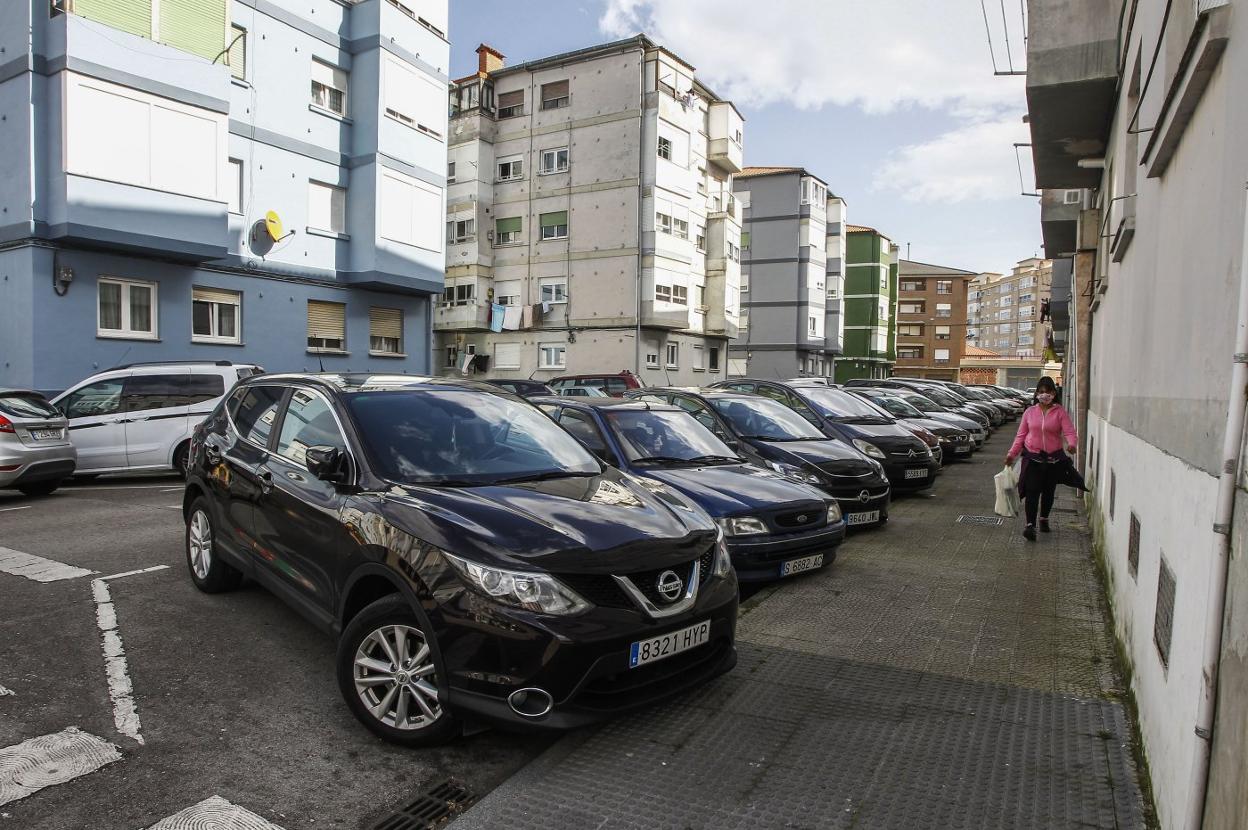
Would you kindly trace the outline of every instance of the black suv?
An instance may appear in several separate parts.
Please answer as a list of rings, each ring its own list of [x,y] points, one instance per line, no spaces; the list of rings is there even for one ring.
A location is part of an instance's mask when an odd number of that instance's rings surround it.
[[[830,437],[844,441],[881,464],[894,493],[924,489],[932,485],[940,467],[926,444],[880,409],[840,388],[819,380],[774,381],[743,379],[714,383],[711,388],[726,388],[775,398],[796,411]]]
[[[290,374],[253,377],[239,384],[194,433],[184,506],[188,565],[193,582],[207,593],[227,590],[249,575],[337,638],[338,685],[353,714],[381,737],[411,745],[437,744],[460,733],[462,719],[566,728],[592,722],[702,683],[734,666],[737,585],[722,533],[704,512],[670,489],[660,493],[603,464],[535,407],[493,386],[470,381],[402,376]]]

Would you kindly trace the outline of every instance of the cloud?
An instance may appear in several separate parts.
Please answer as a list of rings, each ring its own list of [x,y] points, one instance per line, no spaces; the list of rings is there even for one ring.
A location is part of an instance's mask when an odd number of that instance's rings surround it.
[[[650,0],[609,0],[598,24],[604,33],[615,38],[645,32],[696,66],[700,77],[720,95],[749,107],[784,102],[806,110],[830,104],[857,107],[872,115],[912,106],[944,110],[966,117],[980,117],[1006,106],[1020,107],[1022,86],[1018,79],[994,77],[980,9],[976,3],[942,0]],[[1004,60],[1001,32],[997,30],[998,61]]]
[[[907,201],[951,204],[971,200],[1014,198],[1019,191],[1018,168],[1012,143],[1027,141],[1028,132],[1017,112],[991,120],[968,124],[923,142],[902,147],[892,153],[873,184],[873,190],[895,192]],[[1022,152],[1024,180],[1023,185],[1030,191],[1030,161]]]

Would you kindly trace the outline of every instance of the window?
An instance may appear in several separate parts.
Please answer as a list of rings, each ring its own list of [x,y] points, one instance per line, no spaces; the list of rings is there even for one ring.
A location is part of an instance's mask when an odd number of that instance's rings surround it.
[[[937,288],[937,294],[953,294],[953,284],[952,280],[937,280],[936,284]]]
[[[655,369],[659,368],[659,357],[657,353],[646,353],[646,367]]]
[[[740,248],[730,241],[726,241],[726,255],[729,260],[736,262],[740,262]]]
[[[696,371],[705,371],[704,356],[705,348],[701,345],[694,345],[693,369]],[[684,408],[691,408],[682,401],[681,404]]]
[[[457,368],[459,351],[457,345],[447,346],[445,352],[446,358],[445,366],[449,368]]]
[[[947,349],[938,348],[934,350],[934,358],[936,363],[940,364],[949,362],[950,358],[950,350]]]
[[[192,320],[193,324],[192,337],[193,341],[236,343],[240,342],[239,326],[241,305],[241,293],[215,288],[193,287],[192,306]]]
[[[1029,320],[1033,318],[1034,314],[1034,307],[1029,305],[1019,306],[1018,311],[1018,318],[1021,320]]]
[[[432,120],[445,115],[447,111],[447,87],[394,55],[383,52],[381,79],[382,107],[386,116],[441,141],[443,137],[441,132],[442,124]],[[471,86],[459,88],[453,95],[458,95],[458,102],[474,109],[478,104],[479,88],[474,82]],[[428,123],[423,123],[420,118],[425,118]]]
[[[521,216],[496,219],[496,235],[495,246],[517,244],[521,242],[522,220]]]
[[[688,290],[686,286],[676,285],[672,285],[672,303],[679,305],[687,305],[688,299],[687,292]]]
[[[707,183],[707,173],[706,168],[700,166],[697,170],[697,179],[696,186],[698,194],[705,196],[708,192]]]
[[[444,190],[383,167],[381,175],[377,233],[385,239],[435,252],[444,251],[444,236],[435,230],[446,220]]]
[[[157,339],[157,285],[151,283],[100,277],[98,284],[97,336],[137,339]]]
[[[743,272],[740,276],[739,292],[742,294],[749,293],[750,289],[750,274],[747,272]]]
[[[559,211],[540,215],[541,240],[564,239],[568,237],[568,211]]]
[[[342,69],[314,59],[311,66],[311,102],[313,106],[345,117],[347,113],[348,81],[348,72]]]
[[[925,290],[925,280],[915,280],[913,279],[907,280],[902,279],[899,287],[901,291],[910,291],[917,292]]]
[[[1077,204],[1081,201],[1081,190],[1065,190],[1063,196],[1063,203],[1068,205]]]
[[[276,420],[277,412],[285,392],[284,388],[277,386],[251,386],[232,395],[228,410],[235,427],[243,438],[261,446],[267,446],[272,427]]]
[[[345,351],[345,304],[332,302],[309,300],[307,304],[307,346],[310,351]]]
[[[308,212],[308,228],[338,234],[345,234],[346,189],[315,181],[309,181]]]
[[[1018,297],[1018,303],[1028,303],[1032,301],[1034,296],[1030,291],[1026,293],[1021,293]]]
[[[952,317],[952,311],[951,304],[945,303],[936,303],[936,317]]]
[[[369,307],[370,353],[378,355],[403,355],[402,343],[403,314],[401,309],[379,307]]]
[[[655,297],[656,301],[671,302],[672,298],[672,291],[671,286],[659,284],[655,284]]]
[[[806,205],[826,205],[826,187],[820,183],[811,178],[803,178],[801,181],[801,204]]]
[[[808,335],[814,337],[817,333],[817,319],[813,316],[808,316]]]
[[[450,184],[455,182],[456,170],[456,162],[452,160],[453,161],[448,161],[447,172],[447,183]]]
[[[919,324],[899,324],[897,327],[897,335],[900,337],[923,337],[923,325]]]
[[[672,158],[672,144],[671,139],[663,136],[659,136],[658,141],[658,147],[657,152],[659,157],[670,161]]]
[[[562,343],[539,343],[539,368],[546,369],[564,369],[566,365],[566,345]]]
[[[466,282],[455,285],[448,285],[444,287],[443,298],[443,305],[450,306],[464,306],[469,304],[475,300],[475,290],[476,286],[475,282]]]
[[[78,389],[67,396],[60,405],[68,419],[109,415],[120,411],[124,379],[117,378],[94,382]]]
[[[675,343],[669,343],[666,347],[666,366],[669,368],[678,368],[679,359],[679,344]]]
[[[695,287],[696,309],[700,312],[705,312],[708,308],[706,303],[705,292],[705,286],[699,285]]]
[[[501,93],[498,97],[498,119],[504,119],[523,115],[524,111],[524,90],[510,91],[512,92]]]
[[[999,325],[999,330],[1001,334],[1010,333],[1013,331],[1013,327],[1011,323],[1004,323]]]
[[[751,241],[751,231],[742,231],[740,237],[740,249],[743,251],[749,250]]]
[[[681,239],[688,239],[688,221],[673,217],[672,222],[672,228],[671,232],[674,237]]]
[[[1002,307],[1009,306],[1013,305],[1013,298],[1009,296],[1005,296],[1000,299],[1000,304]]]
[[[700,225],[695,225],[695,247],[698,252],[705,253],[706,251],[706,231],[704,226]]]
[[[839,297],[839,287],[835,284],[830,284],[827,289],[827,298],[831,299],[835,299]]]
[[[742,308],[739,315],[738,329],[742,332],[746,331],[749,327],[749,308]]]
[[[494,303],[506,306],[521,305],[521,284],[519,280],[496,280],[495,285]]]
[[[346,446],[331,408],[321,396],[303,389],[296,389],[292,394],[283,417],[276,449],[278,454],[300,465],[306,465],[306,452],[310,447],[329,446],[345,451]]]
[[[567,277],[555,277],[541,278],[539,282],[540,288],[540,301],[546,303],[564,303],[568,302],[567,287]]]
[[[447,241],[451,243],[460,243],[469,241],[475,238],[475,218],[458,220],[451,220],[447,222]]]
[[[898,303],[898,314],[923,314],[925,311],[925,303],[912,301]]]
[[[496,343],[494,347],[493,364],[494,368],[500,370],[512,370],[521,368],[521,343]]]
[[[656,231],[671,235],[673,226],[673,218],[669,215],[661,213],[656,213]]]
[[[708,370],[713,371],[719,371],[719,351],[718,347],[712,347],[707,349],[707,356],[708,360],[707,365]]]
[[[570,101],[569,90],[569,81],[565,80],[541,85],[541,109],[546,110],[567,107]]]
[[[240,215],[243,211],[243,161],[231,158],[229,162],[230,168],[230,192],[228,196],[228,212]]]
[[[240,80],[246,80],[247,34],[246,30],[239,26],[232,24],[230,34],[231,39],[228,45],[227,56],[227,61],[233,77]]]
[[[898,346],[896,350],[898,359],[922,359],[923,355],[923,348],[920,346]]]
[[[935,338],[938,340],[949,340],[951,337],[951,327],[946,325],[937,325],[935,328]]]
[[[569,151],[567,147],[551,149],[541,151],[539,174],[547,174],[566,172],[569,168]]]
[[[507,157],[499,161],[497,167],[498,172],[497,177],[498,181],[508,181],[517,180],[523,178],[523,159],[519,156]]]

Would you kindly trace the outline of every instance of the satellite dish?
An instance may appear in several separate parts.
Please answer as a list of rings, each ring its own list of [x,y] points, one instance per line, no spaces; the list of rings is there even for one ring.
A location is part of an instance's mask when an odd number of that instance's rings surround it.
[[[282,240],[283,235],[283,225],[281,219],[275,211],[270,210],[265,215],[264,224],[268,234],[274,242]]]

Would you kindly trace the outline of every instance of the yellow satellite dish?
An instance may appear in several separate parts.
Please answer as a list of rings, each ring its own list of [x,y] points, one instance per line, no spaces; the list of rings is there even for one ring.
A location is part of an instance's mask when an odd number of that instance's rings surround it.
[[[267,231],[273,241],[280,241],[283,235],[283,225],[281,220],[276,212],[270,210],[265,214],[264,223]]]

